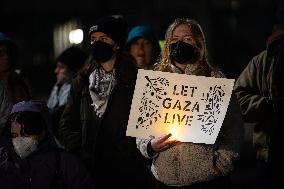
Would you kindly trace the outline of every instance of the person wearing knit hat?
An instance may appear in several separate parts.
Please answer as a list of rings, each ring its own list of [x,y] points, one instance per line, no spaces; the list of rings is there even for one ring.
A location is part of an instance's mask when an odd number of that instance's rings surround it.
[[[157,58],[161,51],[159,43],[153,31],[150,26],[144,26],[140,25],[142,26],[137,26],[132,28],[128,35],[127,41],[126,44],[126,50],[136,59],[136,63],[138,68],[149,69],[153,66]]]
[[[87,57],[87,54],[80,48],[75,46],[71,46],[65,50],[57,57],[56,62],[59,63],[66,65],[73,73],[75,73],[81,68],[85,61]]]
[[[51,112],[53,119],[53,123],[55,131],[58,127],[59,120],[62,113],[67,102],[67,98],[69,94],[71,85],[71,82],[73,77],[83,65],[85,62],[87,58],[87,54],[80,48],[75,46],[71,46],[62,52],[56,59],[56,67],[54,72],[55,72],[57,79],[57,80],[52,90],[48,100],[47,105]]]
[[[126,21],[123,16],[119,15],[113,15],[105,17],[104,17],[96,21],[95,25],[90,28],[89,31],[89,36],[90,36],[92,52],[94,60],[95,60],[99,63],[104,63],[115,57],[117,53],[123,49],[126,39],[127,35],[128,25]]]
[[[59,147],[51,130],[49,129],[51,126],[48,120],[48,113],[46,105],[44,102],[35,100],[30,100],[28,101],[22,101],[14,105],[5,126],[4,131],[0,138],[0,184],[1,188],[10,188],[35,189],[40,188],[51,189],[55,188],[78,189],[84,188],[89,189],[94,189],[94,184],[85,167],[76,158]]]
[[[101,32],[108,36],[109,37],[121,48],[123,48],[124,45],[126,40],[128,28],[128,26],[127,22],[122,15],[112,15],[110,16],[104,17],[96,21],[95,25],[89,28],[89,35],[91,39],[92,43],[93,42],[95,38],[92,37],[92,34],[96,32]]]
[[[25,81],[25,80],[20,73],[15,72],[15,69],[18,62],[18,48],[15,42],[6,35],[4,33],[0,32],[0,80],[3,84],[8,96],[13,104],[23,100],[27,100],[31,98],[31,95],[30,88]]]
[[[87,57],[86,53],[78,47],[74,46],[72,46],[63,51],[56,59],[56,67],[54,71],[56,75],[57,78],[56,83],[53,88],[47,104],[49,109],[54,110],[57,108],[65,105],[67,101],[67,97],[69,93],[71,85],[71,81],[74,74],[76,74],[79,69],[83,66]]]
[[[148,183],[149,174],[145,160],[138,152],[134,138],[126,137],[126,130],[137,74],[137,70],[134,59],[130,54],[123,51],[127,33],[127,25],[126,20],[121,16],[117,15],[113,15],[99,19],[94,26],[91,27],[89,31],[92,50],[90,59],[74,80],[71,89],[70,95],[65,109],[60,120],[59,135],[60,142],[70,151],[77,153],[93,175],[98,189],[103,188],[149,188]],[[107,180],[111,182],[105,182]]]
[[[18,54],[18,48],[13,40],[8,37],[8,36],[1,32],[0,33],[0,43],[1,47],[2,45],[7,47],[7,51],[9,55],[11,60],[10,59],[11,64],[9,64],[9,68],[15,66],[16,62],[17,64]]]

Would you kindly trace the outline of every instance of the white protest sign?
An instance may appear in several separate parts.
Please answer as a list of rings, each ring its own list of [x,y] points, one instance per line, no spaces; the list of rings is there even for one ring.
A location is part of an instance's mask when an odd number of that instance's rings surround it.
[[[183,142],[214,144],[217,137],[225,117],[232,92],[234,83],[234,79],[217,78],[211,77],[189,75],[139,69],[129,117],[126,135],[134,137],[145,138],[159,137],[165,134],[172,133],[174,138]]]

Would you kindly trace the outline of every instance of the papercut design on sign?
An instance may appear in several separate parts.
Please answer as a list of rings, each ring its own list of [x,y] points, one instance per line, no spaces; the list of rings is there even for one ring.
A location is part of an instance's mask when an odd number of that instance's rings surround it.
[[[169,82],[167,79],[160,77],[151,79],[147,76],[144,77],[147,81],[146,87],[143,92],[143,96],[141,100],[141,105],[139,108],[140,115],[137,122],[136,129],[140,127],[145,127],[146,125],[146,129],[148,129],[150,125],[151,125],[157,121],[161,116],[158,112],[160,105],[155,103],[151,98],[155,99],[155,97],[158,102],[163,98],[161,97],[167,95],[167,94],[164,89],[164,87],[169,86]],[[146,97],[145,98],[146,94],[150,94],[149,97],[150,98]]]
[[[205,108],[203,114],[199,114],[197,120],[201,121],[201,130],[210,135],[212,134],[214,130],[214,126],[216,123],[218,119],[218,115],[221,113],[220,109],[223,103],[223,98],[225,95],[225,93],[221,86],[219,86],[215,85],[214,87],[210,87],[210,91],[209,89],[208,93],[203,93],[203,97],[201,100],[205,102]]]
[[[150,93],[152,97],[153,95],[158,101],[163,98],[161,96],[167,95],[163,87],[168,86],[169,86],[169,81],[167,79],[159,77],[155,79],[151,79],[147,76],[145,76],[146,80],[148,81],[146,85],[146,90],[144,90],[143,95],[147,94],[145,93]]]

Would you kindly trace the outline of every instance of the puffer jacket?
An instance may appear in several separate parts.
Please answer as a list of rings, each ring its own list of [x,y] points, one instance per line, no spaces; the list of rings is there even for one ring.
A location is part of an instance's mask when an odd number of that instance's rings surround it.
[[[167,185],[180,187],[211,180],[223,175],[229,174],[233,170],[234,160],[238,157],[243,134],[243,122],[239,106],[233,93],[226,115],[215,144],[211,145],[206,144],[182,143],[158,154],[153,157],[150,157],[147,151],[147,146],[150,140],[144,139],[137,139],[136,142],[138,148],[145,157],[153,158],[151,169],[152,173],[157,180]],[[224,75],[219,70],[211,70],[211,77],[223,77]],[[202,75],[206,75],[203,72]]]

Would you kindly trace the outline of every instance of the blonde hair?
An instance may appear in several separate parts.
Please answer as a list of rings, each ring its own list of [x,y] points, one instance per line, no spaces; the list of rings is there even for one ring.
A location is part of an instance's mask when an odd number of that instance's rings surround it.
[[[156,70],[163,71],[165,70],[167,66],[171,64],[170,55],[170,45],[172,40],[173,32],[179,25],[183,25],[183,24],[188,26],[196,42],[197,47],[201,49],[203,48],[204,54],[202,58],[203,60],[207,62],[206,53],[206,48],[205,37],[202,29],[199,23],[196,21],[192,19],[186,18],[178,18],[173,21],[169,26],[166,32],[165,39],[165,44],[160,56],[158,59],[156,64],[154,68]]]

